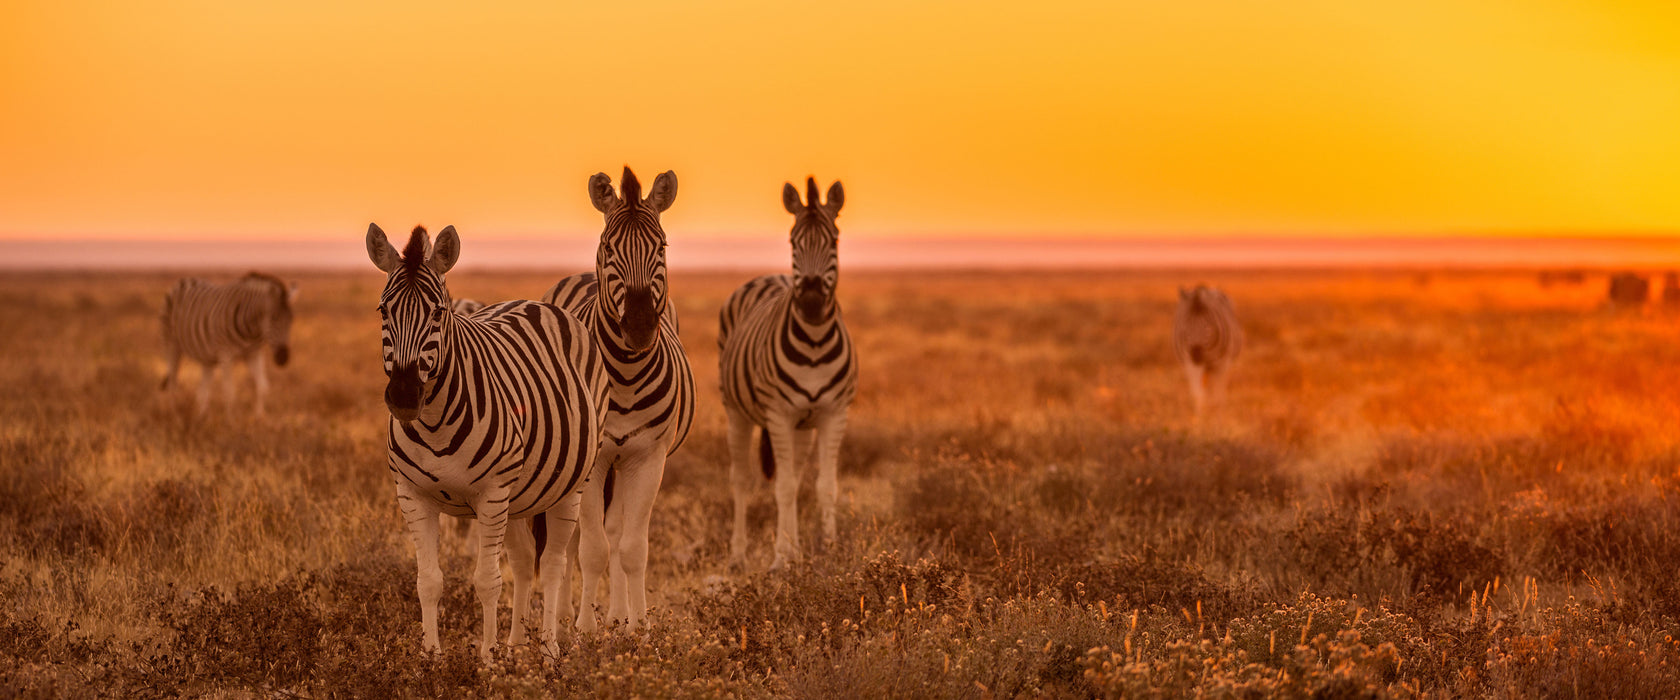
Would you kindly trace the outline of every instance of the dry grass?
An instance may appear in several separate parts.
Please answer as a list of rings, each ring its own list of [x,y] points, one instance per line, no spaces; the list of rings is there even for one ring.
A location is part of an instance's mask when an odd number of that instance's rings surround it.
[[[412,555],[396,514],[384,460],[375,274],[303,275],[291,367],[276,372],[270,420],[257,424],[243,410],[194,423],[187,391],[160,396],[156,314],[172,275],[12,275],[0,280],[0,692],[1,696],[502,695],[902,697],[1085,696],[1679,696],[1680,454],[1676,319],[1659,312],[1613,314],[1599,307],[1599,285],[1541,288],[1532,274],[1221,274],[1251,341],[1225,408],[1196,425],[1168,339],[1175,284],[1199,281],[1193,274],[848,274],[841,292],[864,366],[842,464],[841,539],[790,571],[729,576],[725,569],[729,500],[715,378],[715,312],[742,275],[679,276],[672,282],[702,397],[693,435],[669,467],[652,526],[653,633],[569,638],[556,659],[529,648],[506,650],[486,669],[469,650],[474,606],[459,545],[446,563],[442,659],[421,657]],[[485,301],[539,295],[560,274],[452,275],[453,292]],[[752,513],[754,565],[767,566],[773,509],[766,487]]]

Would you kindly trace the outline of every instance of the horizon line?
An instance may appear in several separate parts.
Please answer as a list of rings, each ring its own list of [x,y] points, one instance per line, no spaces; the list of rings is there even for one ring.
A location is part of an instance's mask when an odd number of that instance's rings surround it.
[[[1264,236],[1080,238],[1076,237],[842,237],[840,241],[841,266],[865,269],[971,269],[1062,268],[1159,269],[1182,268],[1315,268],[1670,267],[1680,265],[1680,236],[1384,236],[1380,237]],[[353,239],[12,239],[0,263],[0,270],[96,270],[269,268],[304,270],[354,269],[368,264],[360,236]],[[485,236],[464,240],[462,270],[593,268],[597,237],[519,238]],[[785,269],[790,262],[786,239],[778,237],[692,239],[673,243],[667,252],[670,267],[681,270]],[[533,258],[551,262],[533,265]]]

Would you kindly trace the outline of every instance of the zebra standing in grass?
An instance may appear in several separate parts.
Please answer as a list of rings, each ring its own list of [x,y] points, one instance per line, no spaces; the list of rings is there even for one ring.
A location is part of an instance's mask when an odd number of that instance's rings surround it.
[[[804,204],[792,184],[784,184],[784,208],[796,217],[791,232],[793,275],[766,275],[743,284],[729,298],[720,314],[719,348],[720,382],[729,425],[734,511],[731,564],[743,567],[747,543],[746,522],[747,501],[757,480],[751,457],[753,427],[761,427],[760,456],[764,477],[773,478],[778,513],[773,569],[799,559],[797,497],[802,470],[813,460],[817,469],[816,489],[825,539],[832,540],[836,535],[835,508],[838,452],[847,424],[847,413],[857,387],[857,359],[835,295],[838,273],[836,217],[844,201],[843,187],[837,180],[828,191],[826,204],[819,201],[815,178],[808,178]]]
[[[434,246],[417,226],[400,256],[377,225],[370,225],[366,240],[370,260],[388,276],[379,304],[384,370],[389,379],[384,395],[389,411],[388,465],[394,476],[398,504],[415,544],[425,650],[438,652],[437,607],[443,581],[438,562],[438,513],[475,517],[478,534],[475,583],[483,614],[481,654],[487,659],[495,643],[501,580],[499,559],[505,537],[514,575],[513,613],[509,644],[522,643],[532,578],[537,572],[535,541],[528,521],[510,525],[510,520],[547,513],[558,537],[549,539],[541,560],[545,602],[542,629],[545,640],[554,643],[559,612],[571,602],[558,591],[567,571],[565,545],[575,526],[582,491],[598,453],[606,386],[605,368],[593,347],[586,327],[562,309],[536,301],[503,301],[467,318],[452,312],[444,275],[457,261],[461,245],[453,226],[442,230]]]
[[[263,273],[253,272],[231,284],[216,284],[194,278],[180,279],[166,296],[161,321],[168,370],[160,388],[167,390],[175,383],[183,356],[196,360],[203,368],[197,394],[197,409],[200,416],[208,410],[213,383],[221,373],[226,401],[231,412],[234,393],[232,362],[246,361],[255,386],[254,403],[256,416],[263,416],[268,384],[263,346],[271,347],[275,364],[283,368],[289,360],[289,337],[297,285]]]
[[[1180,299],[1175,318],[1173,339],[1175,351],[1187,374],[1195,412],[1199,417],[1209,405],[1223,399],[1230,369],[1243,349],[1244,337],[1229,298],[1219,289],[1199,284],[1193,289],[1180,288]]]
[[[582,603],[577,626],[592,631],[596,622],[591,606],[601,575],[610,571],[608,616],[633,628],[645,622],[649,522],[667,458],[684,442],[694,415],[694,388],[691,370],[678,334],[676,311],[669,302],[665,259],[666,239],[658,216],[675,201],[677,182],[673,172],[659,174],[645,200],[635,175],[626,166],[621,183],[622,198],[614,192],[609,176],[599,172],[587,182],[591,202],[606,218],[598,249],[596,271],[563,278],[543,299],[573,312],[588,326],[608,366],[610,406],[604,426],[598,478],[591,481],[584,500],[579,538],[579,562],[582,569]]]

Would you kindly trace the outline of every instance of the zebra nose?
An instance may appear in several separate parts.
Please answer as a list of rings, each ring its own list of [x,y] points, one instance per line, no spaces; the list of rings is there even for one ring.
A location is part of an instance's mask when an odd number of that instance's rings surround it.
[[[628,288],[625,295],[622,323],[627,339],[633,348],[639,349],[644,348],[651,344],[657,327],[658,315],[650,288]]]
[[[800,280],[798,284],[798,290],[801,295],[820,295],[823,291],[822,286],[822,282],[821,278],[809,277]]]
[[[418,415],[422,397],[423,385],[420,380],[417,365],[411,364],[393,368],[385,393],[385,400],[392,416],[405,423],[414,420]]]
[[[284,344],[274,347],[274,360],[277,366],[282,367],[286,366],[289,360],[289,346]]]

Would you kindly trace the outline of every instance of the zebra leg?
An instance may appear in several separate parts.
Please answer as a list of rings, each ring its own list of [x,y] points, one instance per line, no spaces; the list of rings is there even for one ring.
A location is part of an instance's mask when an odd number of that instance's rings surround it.
[[[182,361],[182,354],[178,346],[173,342],[166,342],[165,358],[167,367],[167,371],[160,387],[162,391],[170,388],[176,383],[180,366]]]
[[[1221,364],[1211,369],[1209,376],[1210,404],[1214,406],[1222,405],[1225,401],[1227,391],[1229,375],[1229,369],[1227,365]]]
[[[475,585],[483,616],[480,657],[488,663],[497,640],[497,612],[502,586],[500,557],[509,524],[506,489],[499,489],[486,497],[475,509],[478,514],[479,550],[476,563]]]
[[[438,507],[429,497],[415,492],[406,483],[399,481],[397,488],[398,505],[408,527],[415,547],[417,568],[417,592],[421,608],[423,634],[422,649],[429,653],[439,653],[440,647],[437,626],[437,608],[443,585],[443,579],[438,560]]]
[[[541,633],[542,640],[550,653],[558,653],[558,621],[562,618],[571,619],[570,574],[568,550],[572,549],[577,529],[577,518],[579,511],[579,500],[575,494],[562,500],[560,505],[546,514],[548,531],[540,563],[540,577],[543,588],[543,611]]]
[[[648,555],[649,526],[654,502],[662,477],[666,456],[662,445],[654,445],[636,459],[621,467],[615,484],[613,501],[607,512],[607,533],[611,544],[610,557],[611,567],[609,617],[625,620],[629,629],[636,629],[645,622],[646,604],[646,570]]]
[[[249,369],[254,385],[254,413],[256,417],[261,418],[265,415],[264,407],[265,399],[269,389],[269,384],[266,375],[266,361],[264,356],[261,352],[253,354],[249,361]]]
[[[507,642],[511,647],[524,643],[526,634],[525,620],[528,613],[531,590],[536,573],[537,557],[531,519],[522,519],[509,524],[507,529],[506,548],[509,564],[513,577],[512,615],[509,636]]]
[[[727,412],[729,427],[728,439],[730,454],[730,477],[734,506],[733,528],[731,537],[729,566],[733,569],[744,569],[748,544],[747,531],[747,513],[752,493],[761,476],[753,463],[752,441],[754,425],[746,415],[730,408]]]
[[[839,449],[847,426],[847,411],[842,408],[830,415],[815,432],[814,441],[815,460],[817,468],[816,492],[822,523],[824,539],[831,545],[837,537],[836,510],[838,458]]]
[[[1187,363],[1185,367],[1189,384],[1194,413],[1198,417],[1202,415],[1205,407],[1206,399],[1205,370],[1199,364]]]
[[[196,412],[200,418],[206,415],[209,407],[213,386],[221,369],[220,363],[202,363],[203,369],[197,391]]]
[[[578,560],[581,573],[580,606],[575,624],[578,629],[588,633],[596,630],[595,605],[601,580],[608,570],[610,560],[609,556],[608,535],[605,528],[604,493],[603,487],[612,463],[598,459],[599,466],[592,477],[587,480],[581,501],[578,528]]]
[[[224,360],[221,364],[222,368],[220,374],[223,395],[224,411],[230,418],[234,415],[236,394],[235,373],[232,362]]]
[[[777,509],[777,523],[772,570],[780,569],[799,559],[797,497],[801,474],[801,465],[795,459],[795,430],[789,421],[772,416],[766,429],[772,448],[773,457],[777,465],[773,486]]]

